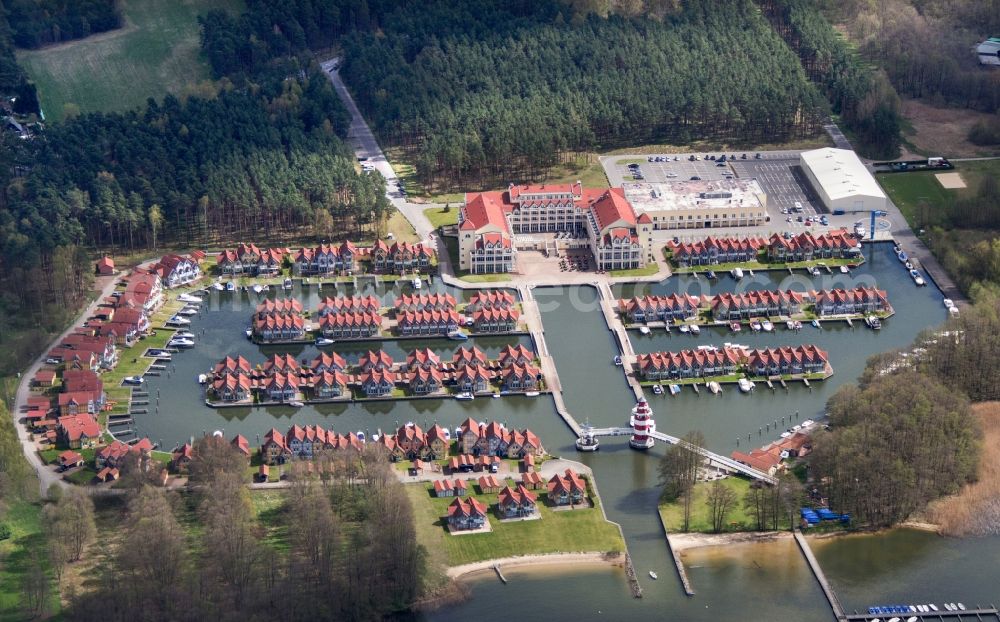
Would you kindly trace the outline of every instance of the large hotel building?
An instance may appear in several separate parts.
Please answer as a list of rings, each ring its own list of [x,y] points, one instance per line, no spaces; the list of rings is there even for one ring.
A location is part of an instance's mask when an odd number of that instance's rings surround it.
[[[641,268],[653,261],[652,230],[698,227],[754,225],[764,222],[766,215],[766,197],[755,180],[726,182],[649,184],[630,184],[625,188],[596,189],[583,187],[581,183],[550,185],[511,185],[504,191],[468,193],[458,222],[459,268],[474,273],[510,272],[514,270],[518,250],[537,250],[553,252],[586,248],[594,255],[597,270],[619,270]]]

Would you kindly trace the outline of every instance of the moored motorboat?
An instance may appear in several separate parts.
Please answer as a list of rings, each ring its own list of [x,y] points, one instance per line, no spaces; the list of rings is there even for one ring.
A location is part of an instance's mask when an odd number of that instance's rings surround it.
[[[719,382],[715,381],[710,381],[707,385],[710,391],[714,394],[718,394],[722,392],[722,388]]]
[[[849,267],[845,265],[841,265],[839,269],[842,274],[847,274],[850,272]]]
[[[199,384],[206,384],[208,377],[206,374],[199,374],[198,379]]]
[[[253,332],[252,327],[248,326],[245,330],[245,335],[248,339],[252,337]]]
[[[693,324],[691,325],[690,326],[690,330],[691,334],[695,335],[699,335],[701,331],[699,326],[697,324]]]
[[[662,395],[664,392],[662,385],[658,384],[654,384],[652,387],[653,393],[657,395]]]
[[[707,273],[707,278],[714,280],[718,277],[717,276],[715,272],[711,270],[710,269]]]
[[[740,378],[738,381],[738,385],[741,392],[747,393],[751,392],[754,388],[754,383],[745,378]]]
[[[304,406],[304,402],[297,400],[292,400],[288,402],[288,405],[294,407],[298,408]]]
[[[690,331],[690,326],[686,324],[681,324],[678,329],[680,333],[689,333]]]
[[[797,331],[801,330],[803,327],[801,321],[796,320],[794,323],[793,329]]]
[[[198,313],[198,309],[194,307],[188,306],[178,311],[178,314],[188,316],[195,315]]]
[[[655,580],[659,577],[658,576],[654,571],[650,570],[649,573],[650,577]]]
[[[230,281],[226,283],[225,287],[226,291],[230,291],[231,292],[236,290],[236,287],[234,283]]]
[[[621,356],[616,354],[613,358],[614,365],[619,367],[623,366],[623,362]]]
[[[167,320],[166,324],[176,326],[185,326],[191,323],[189,319],[178,316],[175,315]]]
[[[905,264],[908,260],[908,256],[901,248],[897,253],[897,257],[900,262]]]
[[[222,283],[218,282],[217,282],[212,285],[213,289],[217,291],[221,291],[225,289],[225,287]]]
[[[731,272],[732,276],[736,279],[742,279],[744,275],[744,274],[742,269],[737,267],[738,268],[734,268]]]
[[[413,288],[417,290],[421,289],[422,287],[422,282],[420,278],[416,277],[412,279],[411,283]]]
[[[259,294],[263,292],[264,290],[263,286],[259,284],[253,284],[252,289],[255,293]]]
[[[332,345],[335,343],[335,340],[328,338],[324,337],[320,337],[315,340],[314,345],[320,347]]]
[[[447,337],[452,340],[461,341],[468,341],[468,336],[463,333],[459,330],[456,330],[448,333]]]
[[[461,401],[466,401],[473,400],[475,397],[473,393],[469,392],[462,392],[455,395],[455,399]]]
[[[195,339],[195,335],[188,331],[184,330],[180,330],[174,334],[173,338],[179,338],[193,340]]]
[[[760,322],[756,320],[752,320],[750,324],[751,330],[754,332],[759,332],[762,328],[762,326]]]
[[[651,331],[650,330],[648,326],[640,326],[639,328],[639,332],[643,335],[649,335]]]
[[[203,302],[202,298],[189,294],[185,293],[178,296],[178,300],[182,302],[193,304],[199,304]]]
[[[144,380],[141,376],[127,376],[123,379],[123,383],[127,385],[139,385],[143,384]]]
[[[542,394],[538,391],[528,391],[524,393],[525,396],[530,397],[536,397]]]
[[[167,342],[168,347],[187,348],[194,347],[194,343],[192,340],[184,338],[175,337]]]
[[[287,290],[291,290],[293,286],[292,280],[289,278],[285,278],[283,282],[283,289]]]
[[[730,330],[733,332],[741,332],[742,328],[740,323],[736,321],[734,321],[730,323]]]
[[[681,392],[681,388],[679,384],[670,384],[668,388],[671,395],[676,395],[680,393]]]
[[[786,328],[790,330],[794,330],[795,326],[795,322],[792,320],[787,320],[786,323]]]
[[[766,320],[761,323],[761,326],[764,332],[772,332],[774,327],[773,324],[769,321]]]
[[[865,322],[867,326],[873,330],[881,330],[881,322],[879,318],[873,315],[865,316]]]
[[[818,329],[822,327],[818,319],[812,319],[810,323],[813,327]]]

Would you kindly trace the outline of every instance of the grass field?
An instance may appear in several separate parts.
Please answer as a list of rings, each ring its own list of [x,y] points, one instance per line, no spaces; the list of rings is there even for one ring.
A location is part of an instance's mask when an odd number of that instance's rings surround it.
[[[82,112],[119,111],[140,107],[149,97],[159,98],[168,93],[180,93],[184,86],[209,78],[209,68],[199,55],[199,31],[197,16],[213,9],[224,9],[238,14],[243,8],[242,0],[123,0],[122,5],[126,25],[121,29],[39,50],[19,51],[18,60],[38,86],[42,108],[48,120],[61,120],[65,103],[76,103]]]
[[[754,519],[743,509],[743,498],[750,485],[749,480],[737,477],[728,477],[721,481],[737,493],[737,501],[727,519],[728,531],[744,531],[754,528]],[[705,500],[711,483],[707,482],[700,482],[695,486],[691,522],[689,532],[712,532],[710,513]],[[682,532],[683,518],[683,507],[681,501],[659,505],[659,511],[668,532]]]
[[[433,227],[438,228],[442,226],[458,224],[459,207],[453,206],[447,211],[443,208],[431,208],[424,210],[425,215],[431,223]]]
[[[566,552],[619,552],[625,550],[617,526],[605,521],[599,507],[569,511],[554,512],[544,505],[545,493],[540,493],[538,503],[542,518],[538,520],[511,522],[501,522],[495,515],[496,495],[482,495],[477,499],[490,505],[489,519],[493,533],[451,536],[445,529],[442,518],[452,500],[447,498],[438,499],[430,497],[430,486],[414,484],[405,487],[413,505],[418,540],[429,552],[432,563],[447,566],[455,566],[485,560],[520,555]]]
[[[963,189],[948,190],[943,188],[932,172],[894,173],[876,175],[877,180],[895,204],[899,207],[911,227],[925,227],[944,223],[946,218],[941,209],[950,206],[957,199],[975,192],[980,180],[987,176],[1000,177],[1000,160],[961,162],[955,164],[955,172],[960,173],[967,187]],[[920,203],[927,203],[928,209],[921,214]]]
[[[41,504],[19,500],[12,503],[2,517],[2,521],[10,527],[12,532],[11,538],[0,542],[0,620],[27,620],[31,617],[21,614],[22,598],[21,580],[28,569],[30,560],[37,555],[36,550],[44,545],[41,520]],[[50,595],[47,607],[48,612],[57,612],[59,608],[58,597],[54,589]]]

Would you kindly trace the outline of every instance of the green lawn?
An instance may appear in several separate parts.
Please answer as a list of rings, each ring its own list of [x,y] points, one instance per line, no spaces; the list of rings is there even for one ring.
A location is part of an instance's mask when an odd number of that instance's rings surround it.
[[[739,477],[730,477],[720,480],[737,493],[737,501],[732,511],[727,518],[728,531],[742,531],[754,529],[754,519],[743,509],[743,498],[750,485],[750,481]],[[712,482],[700,482],[695,486],[690,531],[694,532],[712,532],[710,513],[706,503],[707,494]],[[683,506],[681,501],[659,505],[660,515],[668,532],[680,532],[683,524]]]
[[[424,484],[414,484],[405,486],[414,508],[418,540],[430,553],[432,562],[447,566],[455,566],[485,560],[520,555],[565,552],[619,552],[625,550],[618,528],[605,520],[599,507],[588,509],[555,512],[544,505],[545,493],[539,493],[540,520],[502,523],[495,515],[496,495],[481,495],[476,498],[490,505],[490,522],[493,533],[452,536],[447,532],[442,519],[452,499],[437,499],[430,496],[431,487]]]
[[[30,561],[35,558],[45,559],[44,553],[39,551],[44,545],[41,520],[41,504],[18,500],[12,501],[1,520],[11,528],[12,536],[6,540],[0,541],[0,620],[29,620],[31,616],[21,615],[22,594],[21,583],[23,575],[28,571]],[[56,589],[52,589],[47,607],[48,612],[59,612],[59,599]],[[54,581],[51,586],[55,588]]]
[[[412,226],[402,213],[395,211],[389,219],[387,225],[387,232],[392,232],[396,241],[413,243],[419,241],[418,237]]]
[[[433,227],[438,228],[442,226],[453,225],[457,224],[458,220],[459,210],[458,206],[453,206],[446,211],[445,208],[434,208],[426,209],[424,213],[433,226]]]
[[[236,14],[244,9],[242,0],[130,0],[122,3],[126,25],[121,29],[39,50],[19,51],[18,60],[38,86],[41,103],[48,120],[62,119],[64,103],[76,103],[83,112],[120,111],[142,106],[149,97],[160,98],[167,93],[181,93],[184,87],[210,77],[208,65],[200,58],[198,15],[213,9],[224,9]]]
[[[935,177],[933,172],[884,173],[876,175],[877,180],[892,200],[900,209],[911,226],[917,228],[946,223],[946,214],[942,213],[942,208],[950,207],[956,199],[973,194],[981,178],[988,176],[1000,177],[1000,161],[996,160],[983,161],[961,162],[955,164],[955,172],[960,173],[967,186],[966,189],[944,189]],[[929,207],[921,213],[920,203],[925,203]]]
[[[611,277],[632,277],[651,276],[657,273],[659,266],[657,263],[653,262],[641,268],[622,270],[612,270],[608,272]]]

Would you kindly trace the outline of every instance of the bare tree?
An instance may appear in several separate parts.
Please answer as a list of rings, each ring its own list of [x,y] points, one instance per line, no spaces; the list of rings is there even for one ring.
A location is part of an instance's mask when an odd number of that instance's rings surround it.
[[[205,526],[203,541],[204,567],[210,579],[215,581],[223,593],[228,593],[233,607],[239,612],[246,603],[246,598],[258,576],[259,568],[258,564],[263,555],[258,539],[258,527],[247,489],[243,484],[241,476],[229,473],[217,474],[206,488],[201,507],[202,520]]]
[[[46,529],[53,544],[64,549],[58,556],[68,562],[80,561],[86,546],[96,535],[96,527],[94,517],[94,506],[90,497],[85,491],[74,489],[69,491],[54,505],[46,506],[44,515]]]
[[[704,435],[699,431],[692,431],[685,435],[678,444],[671,446],[661,460],[659,467],[660,480],[663,486],[662,499],[669,501],[680,499],[683,505],[683,531],[688,531],[690,527],[694,488],[703,460],[702,456],[697,452],[697,448],[704,446]]]
[[[706,500],[710,515],[712,528],[715,533],[721,532],[725,525],[726,520],[736,504],[738,499],[736,492],[722,481],[716,480],[710,487]]]

